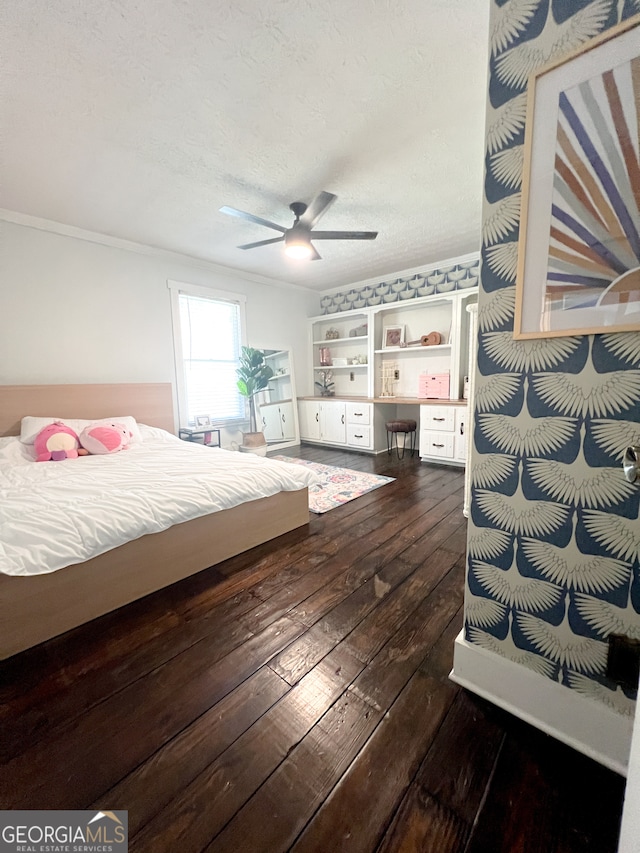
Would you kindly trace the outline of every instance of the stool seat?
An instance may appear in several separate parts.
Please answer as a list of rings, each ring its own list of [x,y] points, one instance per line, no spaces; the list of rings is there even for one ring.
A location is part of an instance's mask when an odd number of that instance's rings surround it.
[[[388,432],[401,433],[406,433],[415,431],[417,427],[417,423],[415,420],[407,419],[405,420],[401,419],[397,419],[392,421],[386,422],[385,426]]]
[[[410,450],[412,458],[415,451],[415,435],[417,427],[417,421],[410,419],[396,419],[386,422],[385,426],[387,433],[387,446],[388,454],[391,455],[393,446],[395,442],[396,453],[399,459],[403,458],[407,442],[407,436],[411,435]],[[398,435],[403,434],[402,454],[398,444]]]

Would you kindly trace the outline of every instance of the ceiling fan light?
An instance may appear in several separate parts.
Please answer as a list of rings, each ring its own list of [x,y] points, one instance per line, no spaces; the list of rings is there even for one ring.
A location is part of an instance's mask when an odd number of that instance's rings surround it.
[[[307,260],[311,258],[313,252],[308,235],[303,233],[286,233],[284,239],[285,246],[284,251],[287,256],[299,260]]]
[[[306,260],[310,258],[312,253],[309,245],[293,245],[285,247],[285,254],[291,258],[301,260]]]

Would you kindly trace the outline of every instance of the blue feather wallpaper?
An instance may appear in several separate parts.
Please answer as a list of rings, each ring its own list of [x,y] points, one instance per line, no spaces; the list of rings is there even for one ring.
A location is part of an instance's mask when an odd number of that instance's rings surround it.
[[[640,489],[623,479],[620,459],[627,444],[640,444],[640,333],[635,332],[516,341],[512,336],[526,117],[526,84],[530,73],[640,11],[640,0],[492,0],[481,271],[478,319],[479,335],[465,617],[466,640],[601,702],[623,714],[633,714],[635,695],[607,681],[605,673],[608,634],[621,633],[640,640]]]

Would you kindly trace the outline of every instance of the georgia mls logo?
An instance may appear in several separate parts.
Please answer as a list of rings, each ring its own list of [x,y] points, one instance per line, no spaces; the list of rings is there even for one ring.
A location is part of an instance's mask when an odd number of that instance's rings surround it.
[[[0,811],[0,853],[125,853],[128,849],[128,812],[123,810],[113,811],[68,811],[64,810],[50,811],[33,810],[29,811]]]

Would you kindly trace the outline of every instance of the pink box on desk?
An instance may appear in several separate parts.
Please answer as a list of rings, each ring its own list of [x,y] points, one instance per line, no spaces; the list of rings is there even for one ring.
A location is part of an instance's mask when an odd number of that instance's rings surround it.
[[[419,378],[418,398],[443,399],[449,399],[450,391],[450,374],[448,372],[439,374],[421,374]]]

